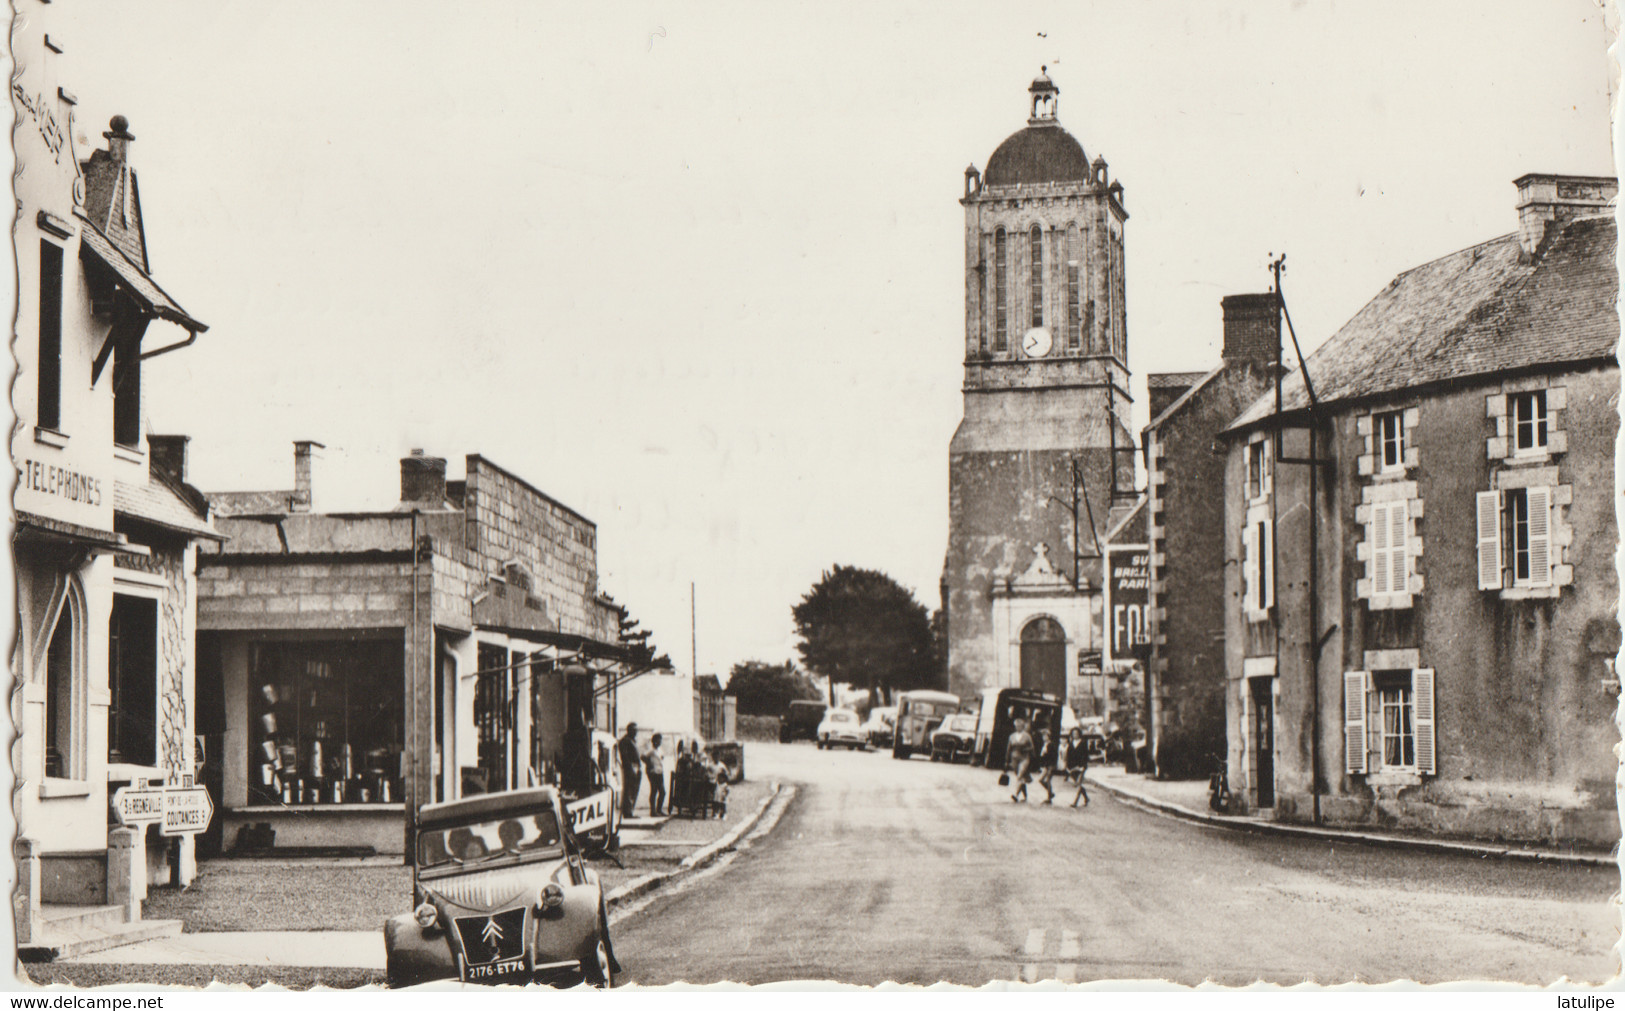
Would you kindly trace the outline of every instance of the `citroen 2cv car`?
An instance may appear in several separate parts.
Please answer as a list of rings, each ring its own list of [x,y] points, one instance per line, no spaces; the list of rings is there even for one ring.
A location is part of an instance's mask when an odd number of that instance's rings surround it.
[[[421,808],[413,849],[415,911],[389,919],[384,928],[387,980],[392,987],[446,979],[488,984],[571,983],[582,981],[609,987],[618,968],[609,937],[606,904],[597,874],[585,865],[560,796],[552,786],[480,795]]]

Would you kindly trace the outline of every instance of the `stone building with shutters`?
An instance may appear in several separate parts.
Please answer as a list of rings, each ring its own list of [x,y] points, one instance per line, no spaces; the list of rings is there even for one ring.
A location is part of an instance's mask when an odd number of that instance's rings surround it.
[[[1220,364],[1205,372],[1155,373],[1148,375],[1151,420],[1142,436],[1147,469],[1146,507],[1150,529],[1150,645],[1146,676],[1151,698],[1149,740],[1155,767],[1160,776],[1204,777],[1212,772],[1213,757],[1225,751],[1225,674],[1224,512],[1213,508],[1212,495],[1224,479],[1225,455],[1214,451],[1219,434],[1237,415],[1273,385],[1280,337],[1279,298],[1271,292],[1225,296],[1221,301],[1223,338]]]
[[[416,451],[400,461],[400,500],[378,512],[324,512],[319,503],[319,442],[295,443],[294,488],[210,494],[226,544],[199,558],[199,671],[209,687],[199,715],[220,758],[210,785],[220,812],[216,848],[231,849],[334,847],[399,854],[417,807],[473,794],[556,781],[580,793],[586,744],[568,742],[570,727],[614,729],[617,686],[650,668],[643,651],[619,642],[619,609],[598,591],[596,524],[477,453],[466,457],[464,478],[448,481],[445,460]]]
[[[195,559],[199,544],[218,541],[203,497],[185,482],[185,438],[147,433],[142,364],[157,355],[183,350],[206,328],[158,285],[149,259],[130,126],[124,116],[112,116],[99,149],[79,151],[89,130],[67,85],[73,40],[53,34],[49,6],[29,1],[21,6],[13,43],[18,69],[13,84],[18,298],[13,347],[18,369],[13,387],[13,559],[18,599],[11,716],[18,735],[14,747],[17,890],[13,895],[17,939],[28,957],[74,950],[90,937],[137,938],[161,927],[140,920],[149,884],[189,883],[196,868],[193,837],[167,835],[151,807],[122,825],[110,801],[122,786],[184,787],[202,758],[194,748]]]
[[[1099,654],[1102,572],[1100,546],[1114,517],[1113,506],[1134,495],[1123,271],[1124,187],[1109,176],[1105,159],[1090,156],[1057,119],[1058,87],[1043,73],[1031,83],[1028,125],[1000,143],[981,172],[972,166],[965,172],[965,303],[963,415],[949,449],[949,535],[942,580],[942,598],[947,617],[949,690],[966,698],[990,687],[1023,686],[1064,696],[1080,676],[1080,658]]]
[[[1609,847],[1621,837],[1616,798],[1618,597],[1614,454],[1619,399],[1615,179],[1533,174],[1516,179],[1518,230],[1403,272],[1306,361],[1307,370],[1283,381],[1281,413],[1272,394],[1261,397],[1229,427],[1225,482],[1227,711],[1231,784],[1249,807],[1281,820],[1381,827],[1560,846]]]

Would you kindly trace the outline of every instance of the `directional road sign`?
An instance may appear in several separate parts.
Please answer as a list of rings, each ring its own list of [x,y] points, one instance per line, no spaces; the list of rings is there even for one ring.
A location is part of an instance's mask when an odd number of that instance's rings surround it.
[[[118,820],[123,826],[141,826],[158,823],[164,820],[165,802],[165,789],[161,786],[132,785],[123,787],[115,791],[111,802]]]
[[[202,787],[173,787],[163,790],[164,798],[161,834],[167,836],[190,835],[201,833],[208,827],[214,812],[213,803],[206,789]]]

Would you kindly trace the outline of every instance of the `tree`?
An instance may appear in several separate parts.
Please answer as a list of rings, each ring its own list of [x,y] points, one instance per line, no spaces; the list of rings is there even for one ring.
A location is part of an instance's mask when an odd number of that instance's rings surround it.
[[[806,674],[797,670],[793,663],[771,664],[754,660],[735,664],[731,671],[726,688],[737,700],[738,712],[743,715],[782,716],[793,699],[819,700],[822,696],[818,688]]]
[[[934,658],[933,636],[929,614],[910,591],[882,572],[841,565],[826,572],[793,609],[799,651],[807,668],[838,682],[868,687],[871,704],[879,704],[881,688],[893,691],[942,685],[943,679]]]

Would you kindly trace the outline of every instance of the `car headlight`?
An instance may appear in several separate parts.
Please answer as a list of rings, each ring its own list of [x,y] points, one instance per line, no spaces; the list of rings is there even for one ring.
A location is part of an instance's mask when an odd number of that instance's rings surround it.
[[[564,897],[562,888],[555,882],[549,882],[540,891],[538,895],[538,907],[543,910],[557,909],[563,905]]]
[[[438,917],[437,911],[433,903],[425,902],[414,909],[414,917],[421,928],[428,929],[436,924]]]

